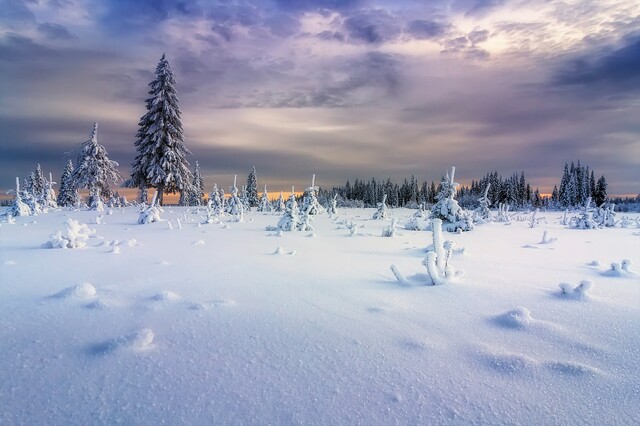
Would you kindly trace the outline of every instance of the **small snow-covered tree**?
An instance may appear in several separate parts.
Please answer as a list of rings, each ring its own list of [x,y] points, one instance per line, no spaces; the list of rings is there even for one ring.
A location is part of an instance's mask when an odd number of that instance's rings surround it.
[[[315,184],[315,173],[312,178],[312,182],[310,187],[306,188],[304,192],[302,206],[301,210],[309,215],[314,215],[322,213],[324,209],[318,201],[317,196],[319,188]]]
[[[583,210],[580,215],[571,219],[570,224],[571,227],[579,229],[595,229],[599,226],[598,221],[594,220],[593,215],[594,211],[590,207],[591,201],[591,197],[589,197],[586,202]]]
[[[9,214],[14,217],[21,216],[28,216],[33,214],[31,207],[23,201],[21,192],[20,187],[20,179],[16,176],[16,182],[15,197],[13,202],[9,210]]]
[[[97,136],[98,132],[98,124],[96,121],[93,128],[90,139],[80,145],[79,150],[78,159],[72,177],[78,188],[88,188],[90,196],[90,205],[98,205],[97,201],[102,194],[108,197],[110,196],[110,191],[109,187],[110,183],[117,183],[122,179],[116,168],[118,163],[109,159],[106,148],[98,142]]]
[[[229,198],[227,202],[227,207],[226,211],[231,215],[238,216],[242,210],[240,209],[244,210],[242,203],[238,196],[238,189],[236,185],[237,181],[237,175],[234,175],[234,181],[233,186],[230,187],[230,191],[231,193]]]
[[[251,171],[248,176],[247,180],[246,193],[245,197],[247,198],[247,207],[257,207],[259,204],[258,193],[257,178],[256,169],[254,165]]]
[[[35,172],[31,176],[31,185],[30,189],[34,197],[43,208],[44,206],[44,201],[46,197],[46,191],[47,189],[46,180],[41,169],[41,166],[38,162]]]
[[[462,209],[454,198],[459,184],[454,181],[455,167],[452,167],[451,174],[447,173],[445,178],[441,181],[440,190],[437,196],[437,201],[432,208],[432,217],[443,220],[443,228],[451,232],[459,230],[464,231],[468,231],[474,228],[473,222],[470,216]]]
[[[265,212],[270,212],[271,210],[271,204],[268,197],[267,187],[265,184],[264,189],[264,190],[260,199],[260,202],[258,206],[258,211]]]
[[[31,182],[33,181],[33,172],[30,177],[24,181],[23,187],[20,192],[20,196],[22,201],[28,206],[32,214],[36,215],[43,212],[40,204],[37,199],[33,194]]]
[[[292,192],[286,204],[285,213],[279,221],[277,227],[284,231],[291,231],[298,230],[301,223],[299,208],[296,199],[294,192],[292,188]]]
[[[149,98],[145,101],[147,111],[140,119],[136,143],[137,155],[132,165],[131,179],[127,182],[133,187],[151,187],[158,189],[158,203],[162,205],[165,192],[171,193],[186,191],[191,185],[191,174],[186,157],[190,152],[186,147],[181,120],[181,116],[173,72],[165,54],[163,54],[155,71],[155,78],[150,84]]]
[[[328,212],[329,216],[337,215],[337,199],[338,195],[336,192],[333,197],[330,201],[327,210],[327,214]]]
[[[387,211],[387,207],[386,203],[387,195],[385,194],[384,193],[382,201],[377,204],[378,210],[374,213],[373,218],[373,219],[378,220],[382,220],[387,219],[388,216]]]
[[[53,182],[52,174],[49,172],[49,180],[45,179],[45,185],[43,203],[43,207],[46,209],[54,209],[58,207],[56,200],[56,195],[53,186],[57,182]]]
[[[478,199],[479,207],[475,211],[476,221],[480,222],[489,221],[491,220],[491,213],[489,208],[491,203],[488,196],[488,192],[490,187],[490,182],[486,186],[482,196]]]
[[[57,204],[61,207],[75,207],[78,205],[79,201],[78,189],[73,178],[73,171],[74,169],[72,161],[69,159],[61,177],[61,181],[57,199]]]
[[[220,216],[224,211],[221,194],[217,184],[214,184],[213,189],[209,196],[209,204],[215,216]]]
[[[286,209],[286,204],[283,195],[282,191],[281,191],[278,199],[277,199],[275,203],[274,210],[279,213],[285,211]]]

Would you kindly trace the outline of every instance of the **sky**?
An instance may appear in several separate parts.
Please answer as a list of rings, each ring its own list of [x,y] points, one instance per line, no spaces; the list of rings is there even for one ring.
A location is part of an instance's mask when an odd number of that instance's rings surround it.
[[[120,165],[121,174],[128,177],[135,152],[135,136],[155,67],[165,51],[175,74],[190,164],[199,161],[209,191],[215,181],[226,188],[236,174],[243,180],[255,164],[260,185],[269,184],[272,191],[308,185],[314,172],[319,186],[328,187],[358,178],[390,178],[397,181],[413,174],[420,180],[436,181],[454,164],[458,182],[467,183],[494,169],[505,175],[524,170],[528,179],[546,193],[559,181],[564,163],[579,160],[607,178],[610,194],[636,194],[640,192],[640,2],[625,0],[428,0],[253,0],[209,1],[159,0],[0,0],[0,188],[11,188],[16,176],[26,177],[38,164],[58,177],[76,145],[88,139],[94,122],[100,122],[98,139]]]

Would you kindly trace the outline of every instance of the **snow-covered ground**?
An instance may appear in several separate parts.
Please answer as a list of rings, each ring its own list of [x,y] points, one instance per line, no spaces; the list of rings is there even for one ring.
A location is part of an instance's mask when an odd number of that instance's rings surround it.
[[[0,224],[0,424],[424,424],[592,424],[640,424],[640,277],[632,272],[612,273],[610,263],[630,259],[640,271],[640,228],[573,230],[559,224],[562,213],[539,213],[548,222],[531,229],[528,222],[490,223],[464,234],[444,234],[460,249],[449,262],[466,274],[453,283],[441,286],[402,286],[389,268],[393,263],[406,277],[423,278],[425,249],[431,242],[431,232],[399,229],[393,238],[380,236],[391,220],[371,220],[374,210],[340,210],[337,220],[321,214],[313,223],[316,231],[275,233],[264,228],[278,223],[277,215],[247,212],[244,223],[227,222],[197,226],[203,215],[189,214],[185,208],[167,208],[161,215],[166,221],[137,226],[137,210],[129,207],[95,221],[99,213],[59,211]],[[44,248],[53,233],[62,229],[68,217],[97,230],[82,249]],[[342,223],[346,218],[361,226],[353,237]],[[414,211],[389,210],[403,224]],[[585,292],[572,290],[586,280],[594,284]],[[545,229],[552,241],[540,245]]]

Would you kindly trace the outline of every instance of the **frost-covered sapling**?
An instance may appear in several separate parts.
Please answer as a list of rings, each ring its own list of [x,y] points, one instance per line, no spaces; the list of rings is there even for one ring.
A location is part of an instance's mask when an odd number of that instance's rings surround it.
[[[591,201],[591,197],[589,197],[586,202],[583,210],[579,217],[573,217],[570,222],[570,227],[578,229],[595,229],[599,227],[599,223],[594,220],[593,215],[593,211],[590,207]]]
[[[336,193],[330,201],[327,210],[329,217],[332,217],[333,215],[337,215],[337,200],[338,194]]]
[[[549,244],[554,242],[558,240],[558,238],[556,237],[552,237],[548,235],[548,231],[546,229],[543,233],[543,235],[542,239],[539,244]]]
[[[537,218],[537,214],[539,213],[539,209],[537,207],[534,212],[533,211],[532,216],[529,221],[529,227],[531,228],[536,228],[540,221],[544,220],[544,218]]]
[[[158,191],[156,190],[153,197],[151,205],[147,206],[143,205],[140,211],[137,223],[140,224],[145,224],[162,221],[160,215],[161,211],[161,207],[157,203]]]
[[[276,226],[281,230],[286,231],[291,231],[298,230],[301,222],[299,210],[293,187],[292,192],[289,197],[289,200],[287,201],[284,214]]]
[[[33,214],[33,212],[29,205],[22,200],[22,195],[20,189],[20,181],[18,177],[16,177],[16,182],[15,197],[13,202],[8,212],[12,217],[21,216],[29,216]]]
[[[422,263],[427,268],[429,281],[425,282],[421,275],[417,275],[412,279],[407,279],[394,264],[390,268],[399,282],[404,285],[410,284],[413,282],[420,285],[441,285],[449,283],[463,275],[463,271],[456,271],[449,262],[453,252],[454,243],[450,241],[443,241],[442,230],[442,220],[437,218],[431,220],[431,226],[433,239],[433,243],[428,249],[426,257]]]
[[[381,202],[377,203],[377,211],[374,213],[373,218],[375,220],[383,220],[388,218],[386,200],[388,195],[384,194]]]
[[[510,207],[509,205],[504,203],[500,203],[498,207],[498,210],[495,219],[496,223],[497,222],[511,223],[511,219],[509,215],[509,211]]]
[[[301,211],[309,215],[316,215],[321,213],[325,210],[318,201],[317,196],[319,189],[315,184],[315,174],[313,174],[311,186],[305,189],[302,204]]]
[[[602,205],[593,212],[593,219],[598,223],[600,227],[614,227],[617,225],[615,209],[615,205],[613,202],[608,205]]]
[[[397,225],[398,221],[396,218],[392,218],[391,223],[387,226],[383,228],[382,232],[382,236],[385,237],[394,237],[396,233]]]
[[[286,204],[283,195],[282,191],[281,191],[278,199],[276,200],[274,208],[275,212],[276,212],[280,213],[285,211],[286,209]]]
[[[45,178],[45,185],[42,203],[45,209],[54,209],[58,207],[56,200],[56,195],[53,186],[57,182],[53,182],[52,174],[50,172],[48,181]]]
[[[454,198],[456,193],[456,188],[460,185],[454,181],[455,167],[452,167],[451,174],[447,173],[446,177],[441,182],[441,187],[440,191],[437,195],[437,203],[432,206],[432,217],[441,219],[443,228],[450,232],[463,231],[471,231],[474,227],[473,222],[469,214],[460,207],[458,203]]]
[[[579,299],[588,297],[588,293],[593,287],[593,282],[590,280],[582,280],[578,285],[574,287],[568,283],[564,283],[558,284],[561,290],[560,295],[564,297],[571,298]]]
[[[227,202],[227,206],[226,211],[231,215],[235,216],[239,215],[242,203],[238,197],[238,189],[236,185],[237,181],[237,175],[234,175],[234,181],[233,186],[230,187],[231,194]]]
[[[492,219],[491,213],[489,208],[491,204],[488,196],[488,192],[490,188],[490,183],[488,183],[484,190],[483,194],[478,200],[479,204],[478,208],[474,212],[474,218],[475,222],[481,223],[490,222]]]
[[[65,229],[62,231],[57,231],[53,234],[50,235],[50,239],[48,243],[49,247],[54,248],[80,248],[85,247],[89,238],[95,234],[95,230],[91,229],[85,224],[81,224],[74,219],[68,218],[65,222]]]
[[[209,196],[208,206],[210,207],[213,212],[213,215],[218,216],[222,216],[224,213],[224,205],[223,201],[224,197],[224,193],[221,192],[215,183],[213,189]]]
[[[265,184],[264,189],[264,190],[259,201],[257,210],[261,212],[271,212],[272,208],[271,209],[271,204],[268,197],[267,187]]]

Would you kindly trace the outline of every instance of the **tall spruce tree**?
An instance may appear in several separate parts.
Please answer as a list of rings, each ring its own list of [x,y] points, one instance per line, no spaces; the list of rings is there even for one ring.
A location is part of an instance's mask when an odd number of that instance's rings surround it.
[[[63,207],[74,207],[78,205],[79,200],[77,187],[72,177],[74,168],[72,160],[69,160],[62,174],[61,179],[60,188],[58,193],[57,202],[58,206]]]
[[[204,196],[204,183],[202,175],[200,169],[198,161],[196,161],[194,170],[193,175],[192,187],[190,192],[189,203],[190,206],[199,206],[203,204]]]
[[[116,184],[122,179],[116,168],[118,163],[109,159],[107,151],[105,147],[97,142],[98,124],[96,121],[91,134],[91,138],[80,145],[78,157],[75,168],[72,174],[72,178],[77,188],[88,188],[90,195],[90,199],[95,200],[99,199],[101,195],[109,197],[111,192],[109,187],[110,183]]]
[[[186,191],[190,189],[192,176],[185,156],[191,153],[186,147],[181,120],[181,115],[172,68],[163,53],[155,72],[156,78],[149,84],[151,97],[146,100],[146,114],[141,117],[135,145],[138,153],[132,165],[131,178],[128,182],[129,186],[140,187],[144,186],[156,188],[158,192],[158,204],[163,205],[163,196],[165,192],[171,193]]]
[[[254,207],[258,206],[258,193],[257,178],[256,169],[254,165],[247,179],[246,194],[247,201],[250,207]]]
[[[607,183],[605,177],[601,176],[597,181],[594,196],[594,203],[598,206],[602,205],[606,201],[607,197]]]

